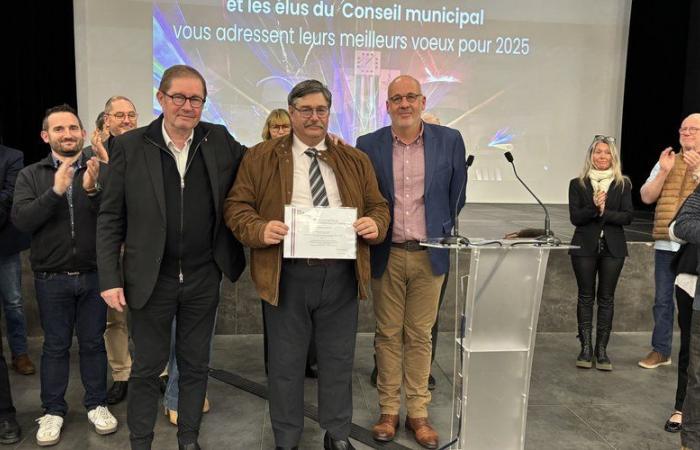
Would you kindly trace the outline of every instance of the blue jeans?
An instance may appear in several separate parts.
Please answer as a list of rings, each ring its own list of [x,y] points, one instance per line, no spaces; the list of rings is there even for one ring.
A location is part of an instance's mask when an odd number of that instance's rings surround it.
[[[0,256],[0,299],[1,297],[7,328],[7,340],[13,357],[27,353],[27,338],[26,321],[23,308],[23,304],[21,292],[21,262],[19,253],[7,256]]]
[[[74,328],[76,332],[79,348],[81,378],[85,391],[83,403],[88,411],[98,406],[106,405],[107,379],[107,360],[103,337],[106,325],[106,305],[99,295],[98,276],[96,272],[73,275],[58,273],[37,272],[34,277],[41,324],[44,334],[40,371],[42,408],[49,414],[65,416],[68,409],[65,399],[65,394],[69,379],[70,352]]]
[[[673,251],[661,250],[656,249],[655,252],[655,299],[653,309],[654,320],[655,324],[653,329],[651,345],[654,350],[660,353],[665,357],[670,357],[672,350],[672,337],[675,307],[674,300],[674,284],[676,276],[671,268],[671,262],[675,254]]]
[[[163,405],[169,410],[178,411],[179,385],[179,374],[176,357],[176,350],[175,346],[176,340],[176,327],[177,321],[176,317],[173,321],[172,326],[170,349],[170,354],[168,364],[168,380],[166,390],[163,399]],[[210,362],[213,349],[214,332],[212,332],[212,337],[210,343]],[[216,324],[216,317],[214,322]]]

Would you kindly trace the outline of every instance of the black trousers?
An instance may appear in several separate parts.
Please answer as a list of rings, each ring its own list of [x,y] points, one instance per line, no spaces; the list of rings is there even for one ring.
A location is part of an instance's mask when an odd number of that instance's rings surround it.
[[[0,333],[0,420],[11,418],[15,417],[15,410],[12,399],[9,380],[8,368],[3,354],[2,345],[2,337]]]
[[[266,322],[265,308],[264,306],[267,302],[261,299],[261,302],[263,331],[264,364],[265,370],[265,374],[268,375],[269,369],[268,340]],[[312,338],[309,345],[308,352],[306,360],[306,371],[313,369],[317,364],[317,359],[315,342],[313,338]]]
[[[683,411],[683,406],[686,393],[688,378],[688,366],[689,364],[691,323],[693,314],[693,299],[690,295],[676,285],[675,290],[678,313],[678,323],[681,334],[681,341],[678,359],[678,371],[675,407],[676,411]]]
[[[572,265],[576,277],[578,288],[578,303],[577,312],[579,328],[588,328],[592,327],[593,305],[597,297],[598,306],[596,327],[598,332],[611,331],[614,312],[614,295],[616,287],[625,259],[624,257],[613,257],[608,250],[604,249],[598,256],[571,256]]]
[[[210,345],[219,297],[221,274],[216,264],[212,263],[184,275],[184,283],[179,283],[178,278],[162,274],[158,278],[153,293],[144,307],[138,310],[131,310],[132,336],[134,344],[134,360],[129,382],[127,416],[132,450],[150,449],[154,434],[153,430],[158,413],[160,392],[158,378],[169,361],[172,318],[177,317],[175,345],[179,372],[178,431],[178,440],[182,445],[195,442],[198,436],[207,386]]]
[[[319,424],[335,439],[345,439],[349,436],[352,417],[352,375],[358,314],[357,283],[353,261],[341,262],[327,266],[308,266],[302,261],[295,262],[285,261],[282,266],[278,307],[264,304],[268,339],[269,365],[268,387],[269,391],[270,415],[276,446],[293,447],[298,445],[304,427],[304,414],[303,410],[305,366],[310,339],[314,336],[317,350],[318,366],[318,394]]]
[[[691,318],[691,324],[689,350],[689,361],[687,373],[688,378],[687,387],[687,391],[683,406],[683,426],[681,432],[681,439],[682,445],[692,450],[700,450],[700,314],[694,314]]]

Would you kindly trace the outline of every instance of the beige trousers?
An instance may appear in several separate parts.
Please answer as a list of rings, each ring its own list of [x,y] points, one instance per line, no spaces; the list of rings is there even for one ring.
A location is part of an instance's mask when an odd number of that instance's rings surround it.
[[[427,407],[432,397],[428,389],[431,360],[431,330],[435,322],[438,310],[439,296],[444,275],[437,276],[433,274],[427,250],[410,252],[403,249],[392,247],[387,267],[381,278],[372,280],[372,289],[376,324],[375,345],[378,373],[377,384],[381,414],[399,414],[402,383],[405,393],[408,416],[412,418],[428,417]]]
[[[128,381],[130,374],[132,365],[132,361],[128,346],[129,342],[129,336],[127,322],[127,311],[119,312],[112,308],[108,308],[106,328],[104,336],[107,355],[109,363],[112,369],[112,376],[114,381]]]

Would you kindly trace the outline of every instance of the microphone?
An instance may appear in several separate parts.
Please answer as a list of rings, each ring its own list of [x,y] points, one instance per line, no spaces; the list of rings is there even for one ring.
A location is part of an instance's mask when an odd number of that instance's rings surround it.
[[[514,162],[514,158],[511,152],[507,150],[504,154],[506,159],[512,166],[515,176],[518,180],[535,199],[543,209],[545,213],[544,235],[540,236],[534,239],[540,244],[544,244],[556,246],[561,245],[561,240],[553,235],[550,225],[550,216],[547,208],[520,177],[517,172]]]
[[[461,236],[459,232],[459,225],[457,209],[458,209],[458,205],[456,203],[452,219],[453,221],[453,233],[449,236],[443,237],[440,244],[449,245],[464,245],[466,246],[470,244],[468,238]],[[467,173],[469,168],[473,163],[475,158],[472,154],[468,155],[465,165],[466,171]],[[462,193],[466,188],[468,178],[465,172],[465,183],[460,187],[460,191],[457,197],[457,203]]]

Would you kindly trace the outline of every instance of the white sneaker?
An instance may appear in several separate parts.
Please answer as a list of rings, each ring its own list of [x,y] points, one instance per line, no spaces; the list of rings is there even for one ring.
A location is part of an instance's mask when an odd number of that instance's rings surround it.
[[[118,422],[116,418],[112,415],[106,406],[99,406],[87,412],[88,419],[93,426],[96,432],[101,435],[105,435],[113,433],[117,430]]]
[[[36,441],[39,446],[49,446],[57,444],[60,439],[60,435],[64,420],[63,417],[57,415],[46,414],[35,421],[40,425],[36,435]]]

